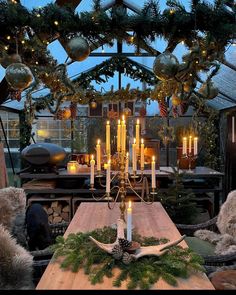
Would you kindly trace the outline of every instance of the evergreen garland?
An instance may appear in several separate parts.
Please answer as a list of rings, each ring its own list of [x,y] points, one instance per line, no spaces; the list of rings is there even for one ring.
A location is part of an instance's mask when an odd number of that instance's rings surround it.
[[[89,238],[89,235],[104,243],[112,243],[116,238],[116,230],[109,227],[104,228],[85,233],[69,234],[65,240],[62,236],[56,237],[56,243],[51,247],[54,251],[54,259],[63,256],[61,268],[65,269],[69,268],[76,273],[79,269],[83,269],[85,274],[87,274],[89,279],[92,284],[102,283],[105,276],[111,278],[114,276],[113,271],[114,268],[119,268],[119,275],[113,279],[113,285],[119,287],[123,281],[128,280],[127,289],[133,289],[137,288],[144,289],[148,289],[161,278],[169,284],[174,286],[178,285],[177,278],[187,278],[192,272],[199,271],[204,271],[202,266],[203,262],[201,257],[188,248],[184,249],[178,245],[171,248],[163,255],[159,257],[151,256],[147,257],[143,257],[127,265],[118,260],[116,260],[110,255],[98,248]],[[157,239],[153,237],[143,237],[134,232],[133,239],[143,246],[163,244],[167,242],[167,239]]]

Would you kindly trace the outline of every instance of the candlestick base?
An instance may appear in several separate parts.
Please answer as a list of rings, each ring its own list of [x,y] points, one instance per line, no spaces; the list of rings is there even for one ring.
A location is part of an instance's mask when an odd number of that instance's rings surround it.
[[[132,241],[131,247],[130,247],[127,249],[126,250],[128,253],[133,254],[139,249],[140,249],[141,246],[140,243],[136,242],[137,241]]]
[[[91,184],[89,190],[91,191],[95,191],[96,189],[95,187],[94,189],[94,184]]]
[[[131,178],[136,179],[140,177],[140,175],[139,177],[136,173],[136,171],[134,171],[133,174],[130,175]]]
[[[94,177],[98,178],[102,178],[104,176],[101,171],[101,170],[97,171],[98,174]]]

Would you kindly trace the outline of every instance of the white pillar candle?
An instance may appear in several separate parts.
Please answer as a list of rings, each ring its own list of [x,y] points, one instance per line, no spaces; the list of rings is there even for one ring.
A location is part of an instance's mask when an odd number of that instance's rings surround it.
[[[144,141],[145,140],[141,139],[141,151],[140,160],[140,164],[142,171],[144,168]]]
[[[97,158],[96,156],[97,164],[97,170],[100,171],[101,169],[101,149],[100,140],[98,139],[96,147],[96,154]]]
[[[136,130],[136,153],[139,154],[139,150],[140,140],[140,126],[139,119],[137,119]]]
[[[134,137],[134,143],[132,145],[132,161],[133,173],[137,171],[137,166],[136,151],[136,140]]]
[[[125,171],[125,178],[128,179],[128,175],[129,163],[129,154],[127,151],[126,156]]]
[[[197,155],[198,153],[198,138],[196,137],[194,137],[194,155]]]
[[[95,162],[93,154],[91,157],[90,164],[90,184],[93,185],[94,183],[94,172]]]
[[[185,137],[183,137],[183,143],[182,154],[185,155],[187,154],[187,138]]]
[[[121,145],[123,154],[125,154],[126,148],[126,123],[124,117],[125,116],[123,116],[121,128],[121,142],[122,140]]]
[[[128,241],[132,241],[132,210],[131,201],[129,201],[129,205],[127,209],[127,239]]]
[[[106,153],[108,157],[110,154],[110,123],[111,122],[107,121],[106,128]]]
[[[189,136],[189,154],[191,154],[192,148],[192,136]]]
[[[152,174],[152,188],[156,188],[156,182],[155,167],[155,156],[153,156],[152,159],[151,167],[152,169],[151,168]]]
[[[118,120],[117,131],[117,152],[120,152],[121,150],[121,127],[120,120]]]
[[[235,118],[236,117],[232,116],[232,143],[236,142],[235,141]]]
[[[106,175],[106,193],[110,193],[110,159],[107,164]]]

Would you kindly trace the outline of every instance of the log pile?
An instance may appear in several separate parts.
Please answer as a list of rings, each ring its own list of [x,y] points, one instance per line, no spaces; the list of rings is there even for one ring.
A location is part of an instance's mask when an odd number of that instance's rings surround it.
[[[69,222],[70,220],[70,207],[68,203],[56,201],[52,201],[51,203],[45,204],[43,206],[44,210],[47,212],[48,216],[49,223],[54,224],[65,222]]]

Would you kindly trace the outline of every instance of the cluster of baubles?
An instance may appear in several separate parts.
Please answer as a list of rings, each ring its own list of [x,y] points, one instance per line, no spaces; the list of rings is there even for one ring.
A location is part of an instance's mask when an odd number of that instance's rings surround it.
[[[188,100],[190,96],[191,91],[196,88],[196,81],[190,71],[191,69],[189,65],[194,62],[197,67],[198,61],[192,53],[187,55],[183,57],[184,62],[181,65],[176,57],[176,56],[171,53],[167,51],[156,57],[153,66],[153,71],[156,76],[160,81],[156,86],[153,92],[153,99],[157,99],[159,103],[160,114],[162,117],[166,117],[168,113],[168,109],[165,97],[169,96],[171,97],[172,107],[172,113],[174,117],[182,115],[187,111],[188,107]],[[219,91],[218,89],[211,80],[209,80],[201,85],[198,91],[199,96],[200,96],[204,99],[213,99],[218,95]]]

